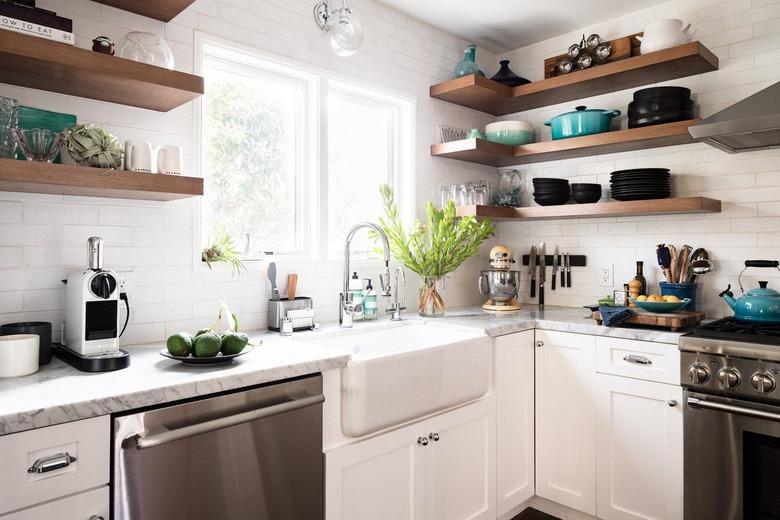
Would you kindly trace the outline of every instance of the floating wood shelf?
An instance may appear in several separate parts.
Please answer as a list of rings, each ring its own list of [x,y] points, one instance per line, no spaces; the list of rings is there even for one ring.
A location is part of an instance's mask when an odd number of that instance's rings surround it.
[[[94,0],[99,3],[159,20],[165,22],[170,21],[188,7],[196,0],[156,0],[152,1],[126,0]]]
[[[0,159],[0,191],[36,193],[147,200],[166,201],[203,195],[203,178],[143,173],[68,165],[39,163],[8,159]]]
[[[498,116],[589,97],[634,87],[656,83],[711,71],[718,69],[718,58],[699,42],[695,41],[668,49],[624,59],[582,70],[512,88],[486,78],[471,75],[444,82],[430,87],[430,96],[439,99]]]
[[[204,83],[201,77],[103,54],[35,37],[0,29],[0,82],[165,112],[169,111],[202,95],[204,91]]]
[[[488,217],[494,220],[541,220],[636,216],[699,213],[721,213],[721,201],[702,197],[675,198],[620,202],[603,202],[588,204],[569,204],[557,206],[542,206],[511,208],[494,206],[463,206],[457,208],[457,216],[465,216]]]
[[[579,137],[534,143],[513,147],[494,143],[480,139],[468,139],[431,145],[431,155],[493,166],[508,166],[566,159],[683,144],[695,142],[688,131],[688,127],[698,122],[698,120],[685,121],[632,129],[619,130]]]

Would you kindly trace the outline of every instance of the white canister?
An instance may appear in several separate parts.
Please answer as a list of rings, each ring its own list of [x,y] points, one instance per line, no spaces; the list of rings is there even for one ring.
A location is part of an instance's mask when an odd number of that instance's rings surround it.
[[[39,336],[32,334],[22,334],[18,335],[12,335],[0,336],[0,378],[10,378],[24,376],[37,372],[39,367],[38,363],[39,355]]]
[[[690,28],[690,24],[684,24],[684,22],[678,19],[662,19],[651,23],[646,26],[642,36],[637,36],[637,39],[641,42],[640,53],[644,54],[684,44],[690,40],[688,32]]]
[[[174,175],[182,175],[182,150],[180,145],[163,145],[158,148],[157,155],[157,172],[161,174]]]

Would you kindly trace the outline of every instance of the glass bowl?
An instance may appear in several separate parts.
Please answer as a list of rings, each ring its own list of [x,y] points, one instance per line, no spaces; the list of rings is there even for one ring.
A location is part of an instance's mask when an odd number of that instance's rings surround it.
[[[29,162],[30,161],[51,163],[59,152],[64,140],[64,135],[61,133],[53,132],[47,129],[40,128],[28,129],[23,130],[18,127],[14,129],[14,135],[18,144]]]
[[[119,57],[169,69],[174,69],[174,58],[170,48],[167,43],[159,36],[153,33],[134,31],[126,34],[116,47],[117,51],[116,53]]]

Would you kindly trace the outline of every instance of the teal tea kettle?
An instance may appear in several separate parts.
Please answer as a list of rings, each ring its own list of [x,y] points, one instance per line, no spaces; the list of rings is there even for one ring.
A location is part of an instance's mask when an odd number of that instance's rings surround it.
[[[741,279],[742,274],[750,267],[773,268],[780,270],[780,262],[764,260],[749,260],[745,262],[745,267],[739,276],[739,283],[743,296],[735,300],[730,284],[720,295],[733,311],[735,319],[746,322],[763,323],[780,323],[780,292],[767,287],[768,281],[759,281],[760,287],[751,289],[745,294]]]

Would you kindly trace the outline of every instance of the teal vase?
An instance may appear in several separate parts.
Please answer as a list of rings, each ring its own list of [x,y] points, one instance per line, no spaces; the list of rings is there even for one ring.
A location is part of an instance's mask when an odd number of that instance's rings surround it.
[[[476,46],[473,44],[469,44],[464,51],[464,56],[462,61],[457,64],[455,71],[455,77],[459,78],[467,75],[474,74],[484,77],[485,75],[479,68],[476,63]]]

